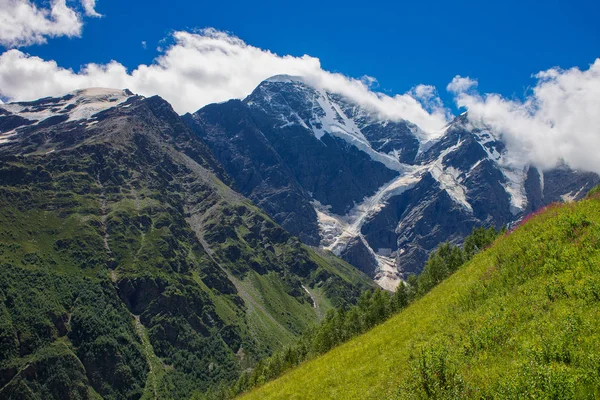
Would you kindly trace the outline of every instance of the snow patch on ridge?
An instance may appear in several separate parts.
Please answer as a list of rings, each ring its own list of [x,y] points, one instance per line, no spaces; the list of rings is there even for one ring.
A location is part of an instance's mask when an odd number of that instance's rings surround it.
[[[95,115],[105,110],[118,106],[134,96],[129,90],[123,90],[100,88],[89,88],[72,92],[60,98],[46,98],[31,102],[21,102],[1,104],[0,108],[6,111],[11,115],[17,115],[30,121],[35,121],[30,126],[34,126],[50,118],[66,116],[65,122],[84,120],[89,120]],[[0,144],[3,144],[13,139],[20,127],[11,131],[5,132],[0,132]]]
[[[74,121],[84,119],[89,119],[94,115],[100,112],[119,105],[128,100],[132,95],[128,92],[124,90],[117,90],[98,88],[91,88],[89,89],[81,90],[74,93],[76,100],[69,104],[74,104],[75,108],[69,113],[70,116],[69,121]]]
[[[69,117],[68,121],[74,121],[84,119],[88,119],[92,116],[100,112],[118,105],[124,102],[132,96],[128,91],[111,89],[97,88],[90,88],[72,92],[61,98],[52,99],[48,97],[47,102],[24,102],[3,104],[1,108],[27,119],[40,122],[53,116],[68,115]]]

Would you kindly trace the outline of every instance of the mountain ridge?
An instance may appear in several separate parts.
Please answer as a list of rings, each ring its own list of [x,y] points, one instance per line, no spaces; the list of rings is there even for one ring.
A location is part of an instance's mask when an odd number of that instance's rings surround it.
[[[294,182],[285,191],[296,199],[288,202],[270,198],[281,189],[281,185],[265,183],[259,190],[249,189],[245,192],[288,229],[312,245],[320,238],[319,245],[332,251],[371,276],[383,287],[391,289],[410,273],[418,273],[429,252],[448,238],[458,244],[476,225],[499,227],[515,223],[527,213],[554,201],[579,198],[600,180],[596,174],[573,171],[562,167],[541,174],[534,166],[516,163],[499,136],[485,127],[476,128],[464,112],[432,137],[408,121],[384,119],[342,96],[318,88],[297,77],[277,76],[263,82],[232,110],[221,104],[207,106],[193,114],[187,114],[184,119],[217,153],[217,158],[227,167],[229,157],[246,159],[246,166],[264,158],[264,152],[256,153],[251,150],[253,144],[239,138],[243,126],[250,126],[277,161],[278,173],[285,175],[288,182]],[[236,169],[229,169],[234,180],[241,180]],[[227,155],[218,151],[225,142],[228,146]],[[439,219],[443,215],[454,215],[450,222]],[[217,114],[228,123],[220,122],[211,114]],[[284,223],[302,217],[302,223]],[[265,171],[255,164],[257,174]],[[226,127],[237,124],[230,133]],[[239,134],[230,144],[234,131]],[[537,183],[532,177],[537,174],[540,178]],[[315,212],[305,212],[311,206]]]
[[[69,121],[70,114],[91,103],[83,101],[70,108],[74,97],[51,98],[23,106],[45,118],[30,124],[31,118],[1,136],[7,139],[0,146],[0,232],[0,263],[4,272],[0,280],[0,397],[34,394],[50,398],[129,398],[152,397],[181,398],[208,391],[236,379],[239,372],[293,339],[317,320],[331,307],[354,301],[373,282],[348,264],[325,252],[317,253],[286,232],[254,204],[228,186],[233,181],[205,145],[162,98],[132,96],[112,102],[113,91],[99,112]],[[0,115],[0,125],[16,115],[7,112]]]
[[[575,200],[600,180],[596,174],[572,171],[565,167],[543,172],[530,165],[515,163],[499,136],[485,127],[474,127],[464,112],[432,137],[407,120],[385,119],[340,95],[313,86],[303,78],[282,75],[265,80],[245,99],[209,105],[195,113],[183,115],[182,120],[208,145],[212,168],[225,168],[217,175],[249,198],[277,222],[308,245],[328,249],[368,274],[382,286],[391,290],[410,273],[418,273],[429,252],[447,238],[458,244],[474,227],[479,225],[499,227],[517,222],[524,215],[554,201]],[[101,101],[80,101],[84,92],[74,92],[59,99],[48,98],[28,103],[13,103],[0,108],[4,114],[0,119],[0,144],[9,144],[16,128],[26,131],[41,123],[50,125],[74,120],[73,113],[89,116],[94,104],[100,111],[110,105],[128,107],[127,101],[135,96],[130,92],[101,89],[90,89]],[[45,114],[46,118],[35,123],[29,118]],[[453,216],[449,223],[439,219],[441,215]]]

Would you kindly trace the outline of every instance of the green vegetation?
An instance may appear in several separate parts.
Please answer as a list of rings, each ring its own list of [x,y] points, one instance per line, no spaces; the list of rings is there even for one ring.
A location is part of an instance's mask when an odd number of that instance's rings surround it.
[[[247,200],[233,192],[206,168],[212,162],[182,126],[166,124],[170,115],[153,118],[153,113],[168,112],[148,100],[143,109],[123,125],[113,118],[95,125],[99,131],[79,130],[62,135],[48,133],[23,139],[23,154],[0,154],[0,398],[23,399],[37,398],[52,399],[102,398],[106,399],[203,398],[235,382],[241,372],[296,339],[334,306],[355,302],[362,291],[373,286],[370,279],[329,254],[319,254],[302,245]],[[57,151],[47,154],[36,150],[41,146],[56,145]]]
[[[389,316],[407,305],[408,301],[407,292],[403,285],[393,296],[382,290],[368,291],[363,293],[357,304],[348,308],[342,307],[336,310],[331,309],[327,313],[324,320],[318,325],[306,331],[297,342],[280,350],[270,357],[260,361],[254,368],[242,374],[234,386],[224,391],[222,396],[228,398],[260,385],[277,377],[286,371],[295,367],[307,360],[312,359],[324,353],[354,337],[369,330],[376,325],[386,320]]]
[[[279,351],[272,356],[259,362],[256,367],[242,374],[235,385],[224,392],[223,397],[232,397],[280,376],[286,371],[308,360],[312,359],[353,338],[364,333],[404,308],[412,301],[425,294],[440,282],[455,271],[466,261],[470,259],[478,252],[489,246],[499,234],[492,228],[476,228],[465,240],[463,248],[446,242],[431,254],[422,274],[418,277],[411,277],[412,284],[401,284],[393,295],[381,290],[364,292],[356,305],[350,307],[344,306],[329,310],[324,320],[318,325],[305,332],[297,342]]]
[[[429,292],[434,287],[455,272],[466,262],[473,258],[476,254],[490,246],[496,238],[498,234],[494,227],[486,228],[480,227],[473,230],[472,234],[466,237],[462,247],[446,242],[442,244],[434,251],[430,255],[421,274],[417,277],[409,277],[409,297],[422,296]],[[499,233],[505,233],[504,229]]]
[[[498,237],[491,248],[475,256],[453,274],[393,317],[368,332],[346,343],[245,395],[244,399],[267,399],[271,398],[308,399],[338,398],[351,399],[383,398],[398,399],[454,398],[543,399],[591,399],[600,397],[600,315],[598,311],[600,296],[600,200],[596,194],[578,203],[552,206],[529,219],[512,233]],[[426,282],[436,284],[440,260],[429,263],[429,277],[416,278],[418,291],[422,291]],[[456,259],[451,247],[441,249],[447,261]],[[450,261],[444,268],[450,272],[455,264]]]

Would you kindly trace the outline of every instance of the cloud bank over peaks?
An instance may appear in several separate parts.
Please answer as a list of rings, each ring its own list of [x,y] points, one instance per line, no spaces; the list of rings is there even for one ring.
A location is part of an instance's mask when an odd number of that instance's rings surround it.
[[[233,35],[212,29],[207,29],[193,33],[181,31],[173,33],[172,43],[164,48],[156,59],[149,65],[140,65],[130,72],[116,60],[104,65],[88,64],[77,72],[61,67],[55,62],[31,56],[17,50],[8,51],[0,56],[0,94],[13,100],[31,100],[46,96],[54,96],[85,87],[128,88],[134,92],[148,96],[157,94],[169,101],[178,113],[192,112],[210,103],[245,97],[262,81],[274,75],[283,74],[303,77],[306,82],[322,89],[344,95],[367,109],[389,119],[407,119],[429,132],[439,132],[448,121],[450,114],[443,106],[432,87],[418,86],[409,93],[391,96],[375,92],[376,80],[367,76],[356,79],[322,69],[319,59],[306,55],[299,57],[288,55],[280,55],[249,45]]]
[[[318,88],[343,95],[383,119],[411,121],[428,134],[427,140],[443,135],[443,129],[453,116],[443,104],[434,86],[418,85],[405,94],[389,95],[377,92],[378,82],[368,75],[357,79],[324,70],[318,58],[308,56],[279,55],[267,50],[255,47],[228,33],[210,29],[196,32],[175,31],[167,44],[163,44],[158,56],[148,65],[140,65],[130,71],[116,60],[106,64],[87,64],[77,71],[61,67],[54,60],[45,60],[14,49],[0,55],[0,98],[12,101],[34,100],[46,96],[58,96],[78,89],[91,87],[124,88],[146,96],[159,95],[171,103],[178,113],[193,112],[208,104],[247,96],[263,81],[275,75],[301,76],[305,82]],[[471,123],[491,130],[506,142],[509,153],[509,161],[517,167],[532,163],[544,170],[565,163],[573,168],[600,173],[600,158],[596,155],[600,146],[600,62],[599,58],[587,70],[553,68],[536,74],[536,83],[523,99],[507,99],[498,94],[480,94],[477,90],[477,81],[468,77],[456,76],[445,89],[454,94],[457,105],[466,109]],[[68,15],[64,1],[54,1],[51,6]],[[0,4],[19,3],[12,0],[0,0]],[[93,9],[94,1],[84,1],[87,5]]]
[[[77,37],[81,35],[83,23],[81,13],[74,8],[68,6],[66,0],[54,0],[50,1],[49,7],[40,7],[29,0],[0,0],[0,45],[6,47],[20,47],[46,43],[48,38],[64,36],[71,37]],[[95,17],[102,16],[95,11],[95,0],[81,0],[81,6],[86,16]]]
[[[503,138],[514,161],[522,164],[531,163],[543,169],[548,169],[564,163],[572,168],[600,173],[600,157],[598,153],[600,146],[600,59],[596,59],[587,70],[554,68],[534,74],[537,81],[530,94],[522,100],[509,100],[497,94],[479,94],[474,89],[477,83],[469,78],[456,77],[447,89],[455,92],[457,106],[467,108],[469,120],[476,125],[489,127]]]

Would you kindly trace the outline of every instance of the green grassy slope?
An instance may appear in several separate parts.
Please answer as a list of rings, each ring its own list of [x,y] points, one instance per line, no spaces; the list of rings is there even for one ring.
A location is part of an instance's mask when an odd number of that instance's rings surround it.
[[[279,399],[486,398],[551,398],[555,399],[598,398],[600,393],[600,197],[596,194],[576,204],[556,205],[531,218],[515,231],[498,239],[490,249],[480,254],[428,294],[382,325],[246,395],[244,399]]]

